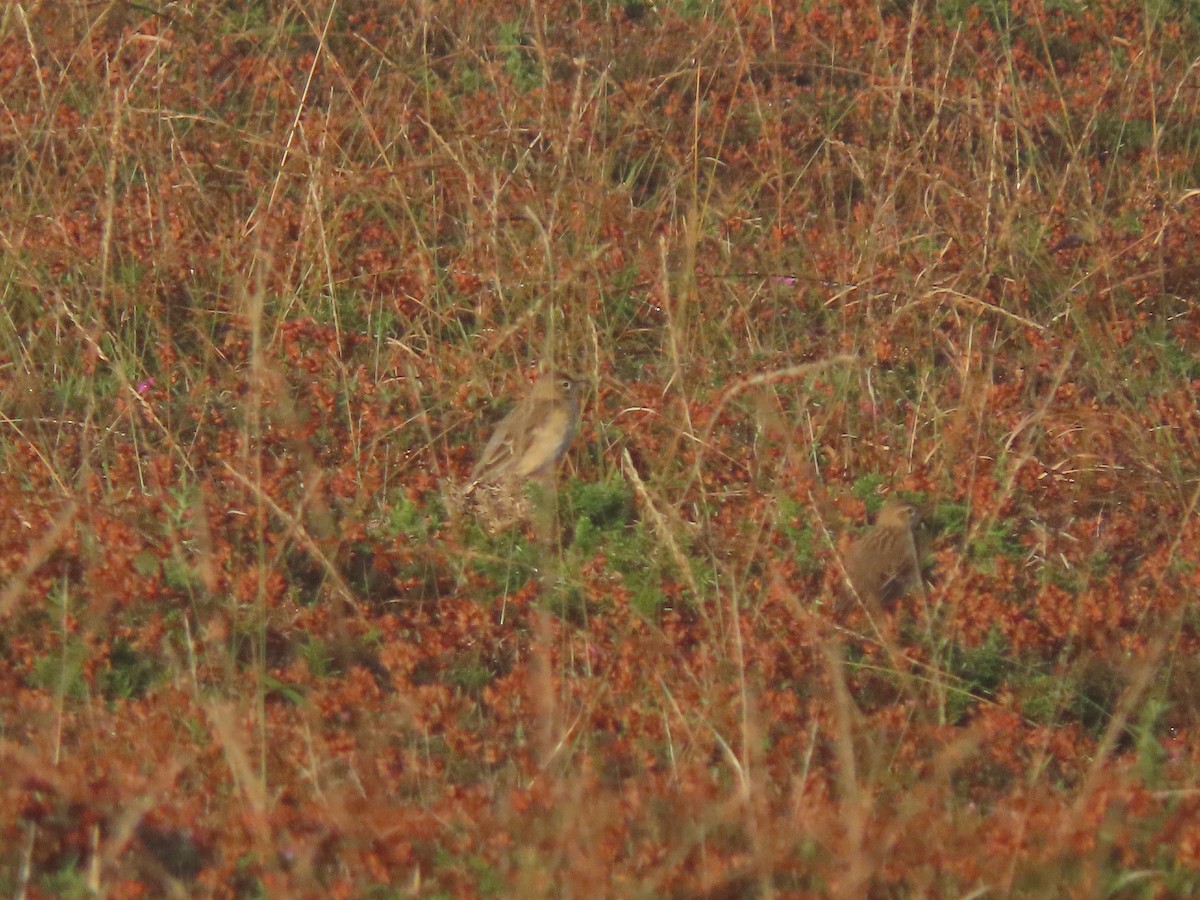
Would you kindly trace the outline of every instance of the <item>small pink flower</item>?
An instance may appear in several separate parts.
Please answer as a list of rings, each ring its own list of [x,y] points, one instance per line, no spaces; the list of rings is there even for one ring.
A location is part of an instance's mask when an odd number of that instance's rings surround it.
[[[154,386],[156,382],[155,378],[151,377],[141,381],[136,385],[135,389],[138,394],[143,396],[149,392]]]

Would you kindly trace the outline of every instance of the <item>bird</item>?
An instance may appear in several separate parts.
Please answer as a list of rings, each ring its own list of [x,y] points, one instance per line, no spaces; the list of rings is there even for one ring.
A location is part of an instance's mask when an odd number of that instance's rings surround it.
[[[580,383],[575,379],[559,372],[549,372],[538,379],[527,394],[497,426],[471,472],[467,493],[481,485],[496,485],[511,488],[528,478],[545,474],[562,458],[574,435],[578,419]]]
[[[921,561],[925,540],[920,509],[915,504],[893,497],[881,509],[874,524],[852,543],[844,557],[845,571],[858,597],[872,610],[890,608],[914,586],[921,583]]]

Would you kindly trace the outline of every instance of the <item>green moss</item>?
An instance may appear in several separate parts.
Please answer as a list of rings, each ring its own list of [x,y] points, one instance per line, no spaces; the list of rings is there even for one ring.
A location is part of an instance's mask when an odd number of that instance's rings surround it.
[[[62,900],[82,900],[96,896],[90,886],[89,872],[85,867],[81,867],[79,859],[73,854],[61,862],[55,871],[43,875],[38,880],[40,887],[46,892],[46,896],[56,897]]]
[[[157,661],[137,649],[127,640],[119,637],[113,641],[108,654],[107,664],[100,673],[101,690],[108,700],[142,698],[154,683],[165,676],[165,671]]]
[[[634,501],[632,490],[628,483],[616,473],[601,482],[584,482],[574,479],[569,486],[567,496],[568,508],[576,524],[575,546],[583,552],[588,552],[587,540],[589,536],[622,532],[629,526],[632,516]]]
[[[1149,697],[1141,704],[1134,727],[1137,768],[1145,784],[1153,789],[1163,787],[1163,767],[1167,760],[1167,755],[1162,740],[1164,729],[1163,718],[1170,710],[1170,705],[1159,698]]]
[[[1041,725],[1056,725],[1060,723],[1062,707],[1067,690],[1062,678],[1040,673],[1036,673],[1023,681],[1021,695],[1021,711],[1024,716]]]
[[[315,636],[311,636],[300,644],[299,653],[304,660],[310,673],[317,678],[326,678],[341,674],[339,668],[335,665],[334,656],[326,641]]]
[[[88,686],[83,674],[84,662],[89,658],[89,648],[81,641],[72,638],[57,651],[42,657],[35,662],[28,681],[32,685],[73,700],[84,700],[88,694]]]
[[[569,558],[578,565],[602,552],[610,570],[619,574],[630,595],[630,605],[642,615],[651,618],[657,617],[667,599],[663,586],[664,579],[673,577],[674,567],[648,524],[633,521],[633,495],[630,486],[617,474],[602,482],[590,484],[575,481],[568,487],[566,511],[575,523]],[[582,597],[576,597],[574,605],[582,604]],[[571,599],[564,594],[564,602]]]
[[[1147,31],[1153,31],[1157,34],[1157,30],[1166,23],[1178,27],[1185,45],[1194,47],[1196,41],[1200,36],[1200,7],[1192,0],[1144,0],[1143,7]]]
[[[948,694],[947,719],[951,722],[957,722],[976,705],[980,697],[986,698],[993,697],[1013,673],[1014,665],[1010,657],[1006,640],[998,629],[993,629],[983,643],[975,647],[955,647],[948,655],[946,665],[948,672],[960,681],[955,690]]]
[[[1016,13],[1011,3],[1006,0],[938,0],[933,9],[933,14],[940,17],[949,24],[955,26],[967,24],[968,13],[978,14],[995,29],[1006,45],[1010,44],[1019,32],[1023,32],[1027,26],[1024,18]],[[1053,4],[1057,9],[1072,11],[1072,7],[1082,11],[1076,0],[1047,0],[1047,5]]]
[[[540,87],[542,83],[542,74],[536,58],[531,49],[532,43],[521,25],[515,22],[507,22],[499,24],[497,34],[497,48],[500,56],[504,61],[504,67],[514,86],[522,94]]]
[[[671,4],[676,8],[680,16],[687,19],[719,19],[722,7],[719,0],[670,0]]]
[[[281,700],[293,706],[300,706],[304,700],[304,691],[293,684],[283,681],[268,674],[264,674],[262,682],[265,696],[272,699]]]
[[[821,532],[809,521],[809,508],[806,504],[787,496],[779,496],[778,501],[778,513],[775,523],[776,529],[790,541],[792,557],[796,560],[801,574],[814,575],[820,572],[822,568],[820,555],[825,539]]]
[[[495,679],[495,673],[482,654],[477,652],[465,652],[457,655],[446,670],[444,681],[471,696],[478,696],[483,689]]]
[[[388,515],[388,536],[401,537],[414,541],[425,541],[441,526],[444,515],[439,495],[426,495],[421,504],[414,503],[404,495],[398,495],[394,501]]]
[[[986,529],[979,532],[966,546],[966,555],[982,572],[994,571],[996,559],[1001,556],[1015,560],[1023,559],[1028,551],[1020,542],[1018,532],[1018,525],[1015,521],[999,519],[990,523]]]
[[[477,523],[471,523],[467,530],[467,544],[478,551],[470,556],[470,565],[475,571],[493,584],[495,589],[492,595],[484,599],[488,602],[496,596],[510,593],[520,588],[538,574],[541,552],[514,528],[493,537],[486,534]]]
[[[878,489],[887,482],[885,476],[879,473],[867,473],[855,480],[851,487],[853,495],[866,503],[869,514],[874,515],[883,506],[884,498]]]

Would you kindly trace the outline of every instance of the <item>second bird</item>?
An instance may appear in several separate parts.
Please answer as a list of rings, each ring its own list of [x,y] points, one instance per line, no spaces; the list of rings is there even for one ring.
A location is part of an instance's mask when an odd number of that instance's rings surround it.
[[[921,580],[921,559],[924,543],[919,509],[913,504],[894,497],[887,502],[878,514],[875,525],[865,531],[847,550],[844,561],[846,572],[857,594],[871,609],[888,608]]]

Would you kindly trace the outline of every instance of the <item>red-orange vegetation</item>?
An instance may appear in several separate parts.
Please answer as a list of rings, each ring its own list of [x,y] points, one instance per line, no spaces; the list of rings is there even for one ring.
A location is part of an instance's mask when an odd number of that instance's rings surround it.
[[[189,892],[351,896],[381,889],[538,896],[583,887],[616,895],[848,891],[917,897],[992,892],[1095,895],[1133,871],[1183,879],[1200,857],[1193,799],[1200,526],[1192,506],[1197,445],[1196,202],[1185,194],[1196,148],[1177,133],[1196,101],[1187,16],[1158,21],[1133,4],[1047,5],[1019,0],[1006,10],[895,9],[865,0],[784,10],[753,3],[581,5],[561,22],[505,3],[354,10],[321,23],[202,10],[191,21],[120,10],[93,21],[60,4],[37,7],[0,44],[8,127],[0,140],[7,264],[0,366],[0,716],[4,723],[0,872],[30,869],[29,893],[95,876],[111,896],[168,894],[165,866]],[[549,547],[534,532],[488,543],[438,511],[443,478],[471,461],[483,384],[508,365],[529,369],[548,352],[600,377],[559,490],[567,510],[582,486],[619,475],[626,449],[651,499],[632,490],[645,570],[629,573],[628,530],[608,522],[583,558],[565,521]],[[858,612],[836,623],[824,604],[842,581],[819,530],[865,520],[867,490],[924,494],[935,523],[966,522],[936,539],[928,606],[915,597],[881,622],[886,648]],[[1134,714],[1138,733],[1096,756],[1114,704],[1163,637],[1169,652]],[[717,405],[737,379],[841,352],[859,362],[765,392]],[[497,574],[509,552],[539,571],[517,586]],[[782,529],[772,505],[811,497]],[[837,692],[827,651],[841,655],[849,700]]]

